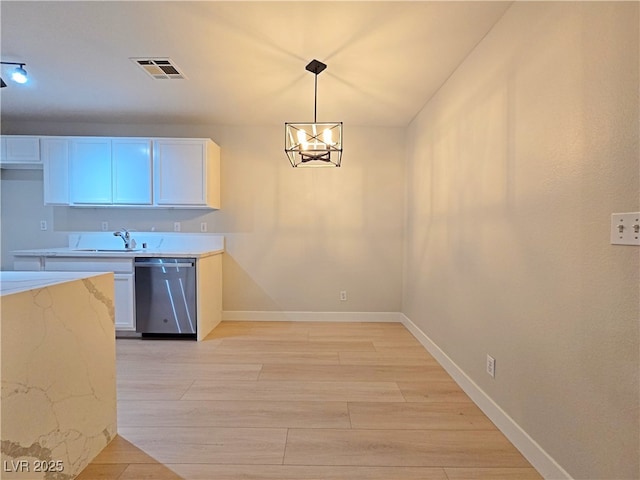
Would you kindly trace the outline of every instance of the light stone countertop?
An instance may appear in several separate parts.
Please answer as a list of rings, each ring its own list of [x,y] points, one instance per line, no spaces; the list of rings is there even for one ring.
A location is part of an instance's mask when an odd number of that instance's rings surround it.
[[[54,257],[128,258],[143,257],[155,257],[200,258],[224,253],[224,236],[215,234],[184,234],[164,232],[131,232],[132,238],[136,244],[134,249],[125,249],[122,240],[109,232],[77,232],[69,235],[67,246],[44,248],[15,250],[11,252],[14,256],[33,257],[49,256]],[[148,248],[143,248],[145,243]]]
[[[114,274],[105,272],[80,272],[2,271],[0,275],[2,314],[1,362],[2,366],[2,419],[0,430],[3,478],[39,480],[54,478],[75,479],[80,472],[117,435],[117,408],[116,387]]]
[[[82,257],[110,258],[161,257],[192,258],[200,258],[220,254],[224,252],[224,248],[212,250],[206,249],[188,248],[184,250],[177,250],[172,248],[166,249],[149,248],[145,249],[134,249],[130,250],[120,249],[102,250],[90,248],[78,248],[61,247],[57,248],[49,248],[37,249],[17,250],[10,252],[15,256],[37,256]]]
[[[88,278],[105,274],[105,272],[56,272],[34,271],[0,271],[0,296],[3,296],[43,288],[62,283]]]

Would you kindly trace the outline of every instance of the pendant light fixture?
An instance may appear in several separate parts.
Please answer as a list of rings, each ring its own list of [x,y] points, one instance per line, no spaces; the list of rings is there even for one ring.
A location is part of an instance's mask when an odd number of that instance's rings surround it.
[[[312,123],[285,123],[285,150],[292,167],[340,167],[342,154],[342,122],[317,122],[317,77],[328,65],[314,59],[304,68],[315,75],[314,114],[314,119]]]
[[[13,62],[4,62],[0,61],[0,64],[5,65],[17,65],[17,67],[11,74],[11,79],[15,82],[21,84],[26,83],[28,79],[26,70],[24,69],[25,63]],[[4,80],[0,78],[0,88],[6,87],[7,85]]]

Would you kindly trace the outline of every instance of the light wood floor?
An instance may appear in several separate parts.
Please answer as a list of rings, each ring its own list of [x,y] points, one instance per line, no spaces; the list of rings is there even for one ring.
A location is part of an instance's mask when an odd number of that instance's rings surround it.
[[[174,479],[197,480],[310,480],[540,480],[540,476],[401,324],[389,323],[224,322],[203,342],[119,339],[117,343],[118,425],[119,436],[81,473],[77,480],[157,480]]]

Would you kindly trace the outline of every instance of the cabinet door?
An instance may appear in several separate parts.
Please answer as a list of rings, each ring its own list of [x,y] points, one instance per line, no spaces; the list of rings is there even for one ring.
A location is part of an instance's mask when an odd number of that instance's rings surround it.
[[[134,299],[134,274],[114,274],[115,319],[115,329],[122,331],[135,331],[136,327],[135,322]]]
[[[65,138],[43,138],[41,141],[41,149],[43,164],[44,200],[45,205],[69,205],[69,141]]]
[[[76,271],[99,272],[122,272],[114,274],[115,329],[121,330],[135,331],[134,284],[133,259],[129,258],[87,257],[44,257],[44,271]],[[35,262],[32,267],[35,268]]]
[[[41,164],[40,153],[40,148],[39,137],[29,136],[4,136],[2,139],[2,145],[0,151],[0,162],[4,163],[23,164]]]
[[[112,175],[111,152],[111,140],[107,138],[72,138],[71,143],[70,168],[70,200],[72,204],[112,204]]]
[[[148,205],[152,203],[152,177],[151,142],[147,139],[112,139],[112,191],[114,204],[131,204]]]
[[[206,141],[198,139],[169,139],[154,141],[154,203],[158,205],[185,205],[202,206],[206,205]]]

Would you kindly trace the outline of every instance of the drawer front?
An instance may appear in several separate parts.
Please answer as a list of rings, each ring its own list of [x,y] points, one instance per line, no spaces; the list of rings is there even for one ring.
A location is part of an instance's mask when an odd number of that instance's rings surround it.
[[[106,257],[104,258],[86,258],[64,257],[45,257],[45,270],[50,271],[73,271],[102,272],[100,271],[119,273],[133,273],[133,259],[113,258]]]
[[[19,271],[39,271],[43,270],[43,257],[21,256],[14,256],[14,270]]]

